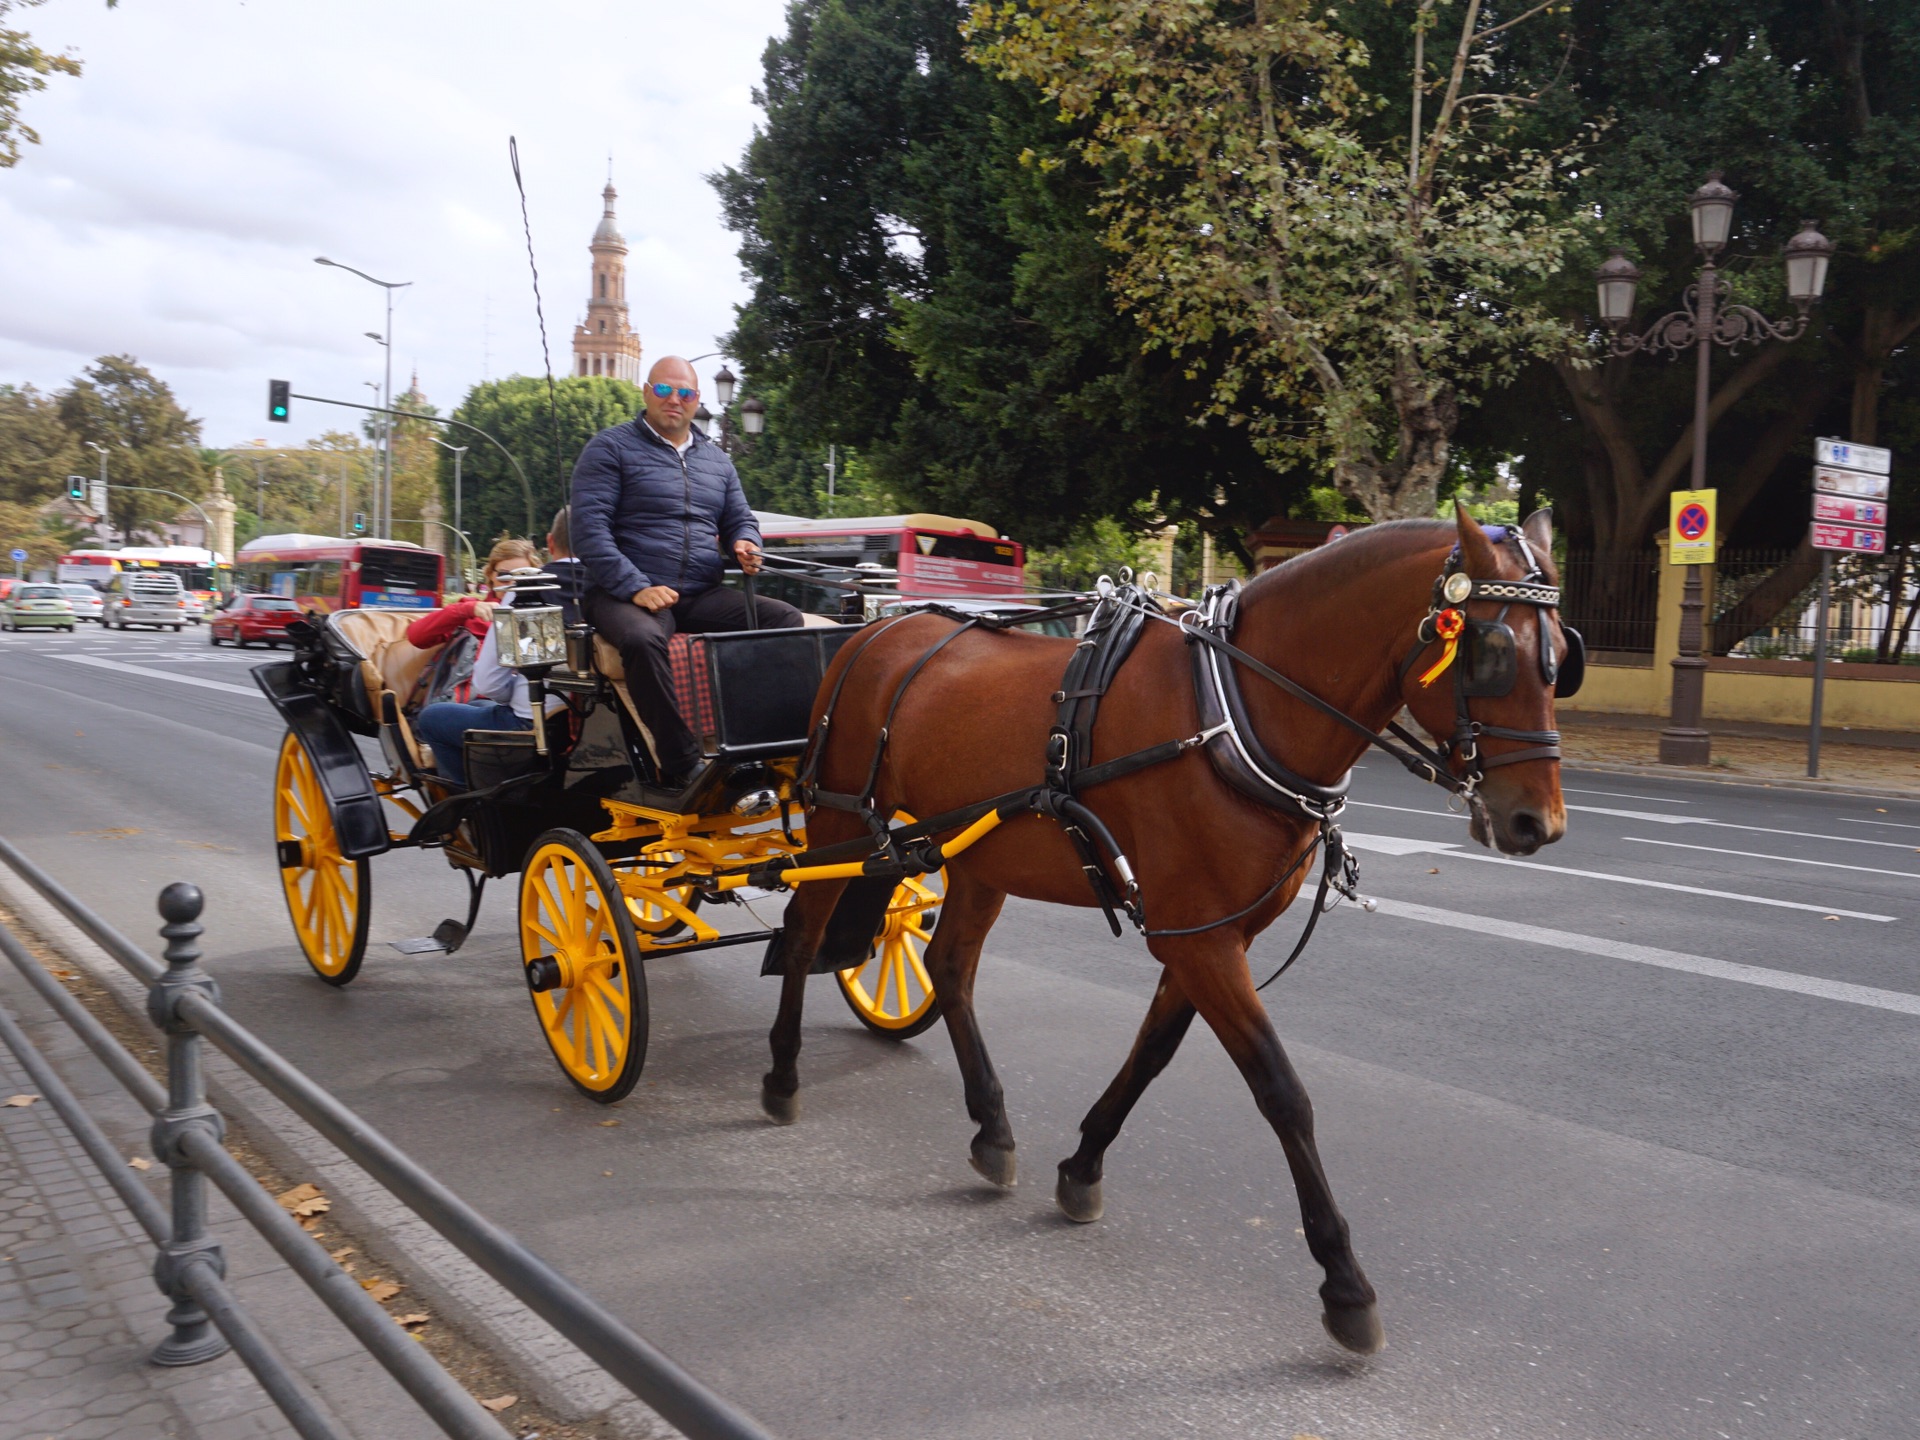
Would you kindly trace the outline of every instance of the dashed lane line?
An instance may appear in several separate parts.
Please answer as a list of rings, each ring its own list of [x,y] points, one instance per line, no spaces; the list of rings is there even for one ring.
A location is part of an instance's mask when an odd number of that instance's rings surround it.
[[[1632,842],[1732,856],[1767,860],[1909,879],[1920,880],[1920,872],[1903,871],[1816,860],[1807,858],[1737,850],[1667,841],[1646,837],[1621,837]]]
[[[178,674],[88,655],[65,655],[58,657],[66,661],[139,676],[248,696],[265,701],[265,695],[255,687],[239,685],[192,675]]]
[[[1912,846],[1904,842],[1877,840],[1859,836],[1830,834],[1742,824],[1694,816],[1681,816],[1584,805],[1567,804],[1567,810],[1669,825],[1696,825],[1778,835],[1911,850]]]
[[[1493,935],[1531,945],[1554,948],[1904,1014],[1920,1016],[1920,995],[1878,988],[1641,945],[1384,898],[1377,901],[1378,914],[1468,931],[1481,936]]]
[[[80,691],[73,691],[10,675],[5,679],[8,689],[29,688],[42,691],[64,702],[83,704],[133,717],[147,727],[162,727],[178,730],[186,738],[254,749],[270,756],[278,754],[278,746],[264,744],[176,720],[164,715],[110,702]]]
[[[1894,923],[1896,916],[1850,910],[1663,881],[1475,853],[1448,842],[1419,841],[1401,837],[1348,833],[1343,837],[1350,847],[1392,855],[1443,854],[1454,859],[1542,871],[1552,874],[1677,892],[1764,906],[1884,923]]]

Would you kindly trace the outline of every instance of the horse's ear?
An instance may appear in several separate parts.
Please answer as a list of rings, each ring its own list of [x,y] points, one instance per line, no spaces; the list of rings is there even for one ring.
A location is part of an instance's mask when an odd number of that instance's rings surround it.
[[[1462,503],[1456,499],[1456,519],[1460,551],[1468,575],[1488,577],[1499,574],[1499,565],[1493,543],[1478,523],[1470,516]]]
[[[1521,529],[1529,542],[1536,550],[1544,554],[1550,554],[1552,549],[1553,530],[1552,525],[1552,506],[1547,506],[1536,510],[1522,522]]]

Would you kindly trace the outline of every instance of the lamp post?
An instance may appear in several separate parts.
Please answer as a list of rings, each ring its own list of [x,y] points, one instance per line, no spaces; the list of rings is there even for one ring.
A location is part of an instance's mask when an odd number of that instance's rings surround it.
[[[1715,344],[1730,349],[1771,340],[1791,342],[1805,333],[1810,308],[1821,296],[1834,247],[1808,220],[1784,248],[1789,293],[1798,315],[1775,322],[1746,305],[1724,303],[1731,292],[1715,262],[1728,241],[1737,194],[1714,171],[1690,199],[1693,240],[1702,257],[1701,269],[1683,295],[1682,308],[1659,318],[1643,334],[1626,334],[1640,272],[1617,248],[1595,274],[1600,317],[1612,332],[1610,353],[1621,358],[1642,351],[1665,351],[1676,358],[1690,348],[1696,352],[1695,407],[1692,442],[1691,489],[1706,489],[1711,355]],[[1698,563],[1687,566],[1671,695],[1669,725],[1660,732],[1659,757],[1661,763],[1700,766],[1710,762],[1711,734],[1702,725],[1705,670],[1702,580]]]
[[[733,399],[739,379],[724,365],[713,377],[714,394],[721,408],[718,444],[731,456],[735,443]],[[764,431],[766,406],[758,397],[748,396],[738,406],[738,430],[749,437],[757,436]],[[714,419],[703,407],[696,417],[696,423]]]
[[[452,531],[464,540],[465,536],[462,526],[462,460],[470,447],[452,445],[435,437],[429,436],[433,443],[451,452],[454,458],[453,513]],[[466,587],[463,578],[462,591]]]
[[[107,539],[111,543],[111,522],[108,510],[110,492],[108,488],[108,448],[95,442],[85,441],[87,447],[96,450],[100,456],[100,480],[103,503],[101,519],[107,531]]]
[[[407,288],[413,282],[387,282],[323,256],[314,258],[316,264],[342,269],[384,289],[386,304],[386,324],[382,335],[374,336],[385,348],[385,375],[382,393],[382,409],[391,409],[393,309],[393,292],[399,288]],[[375,524],[381,538],[390,538],[392,472],[391,417],[382,417],[388,422],[383,425],[383,477],[375,509]]]

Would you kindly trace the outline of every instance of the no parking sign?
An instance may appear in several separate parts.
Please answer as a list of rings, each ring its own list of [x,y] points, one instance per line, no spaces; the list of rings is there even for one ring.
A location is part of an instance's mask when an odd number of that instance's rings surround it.
[[[1669,543],[1669,563],[1682,565],[1711,564],[1716,560],[1717,510],[1717,489],[1674,491],[1671,496]]]

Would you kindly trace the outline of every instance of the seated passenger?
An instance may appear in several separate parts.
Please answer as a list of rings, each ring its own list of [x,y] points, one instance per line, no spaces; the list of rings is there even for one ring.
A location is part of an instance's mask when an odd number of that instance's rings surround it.
[[[697,377],[687,361],[671,356],[654,364],[644,391],[644,413],[633,421],[602,431],[584,448],[571,479],[570,539],[592,582],[584,603],[585,618],[619,651],[634,702],[656,743],[662,788],[681,791],[702,766],[700,745],[675,705],[667,642],[677,632],[702,633],[748,629],[748,597],[721,584],[728,555],[749,575],[761,569],[760,536],[731,460],[719,446],[691,426],[699,401]],[[797,608],[762,595],[752,611],[759,628],[791,628],[803,623]]]
[[[571,550],[570,523],[571,505],[561,507],[553,518],[547,538],[548,559],[544,569],[555,578],[560,591],[554,599],[563,609],[563,624],[571,626],[583,621],[582,604],[589,584],[584,566]]]
[[[472,698],[471,674],[478,645],[488,635],[490,610],[506,587],[500,577],[506,571],[538,564],[537,552],[529,541],[510,537],[496,543],[484,563],[481,594],[465,597],[408,624],[406,638],[416,649],[429,650],[442,646],[416,693],[422,706],[444,701],[466,701]]]
[[[497,561],[522,557],[530,563],[535,559],[532,547],[523,541],[504,541],[494,547],[487,564],[487,586],[495,600],[477,599],[465,620],[443,620],[457,605],[417,621],[409,629],[409,638],[414,644],[414,628],[420,627],[423,638],[430,638],[433,621],[449,631],[463,625],[471,632],[479,624],[471,678],[472,700],[442,701],[425,706],[413,720],[414,733],[432,749],[438,774],[456,786],[465,787],[463,744],[469,730],[530,731],[533,721],[526,677],[500,663],[491,634],[491,615],[499,599],[512,587]],[[565,705],[561,696],[551,695],[545,700],[548,714]]]

